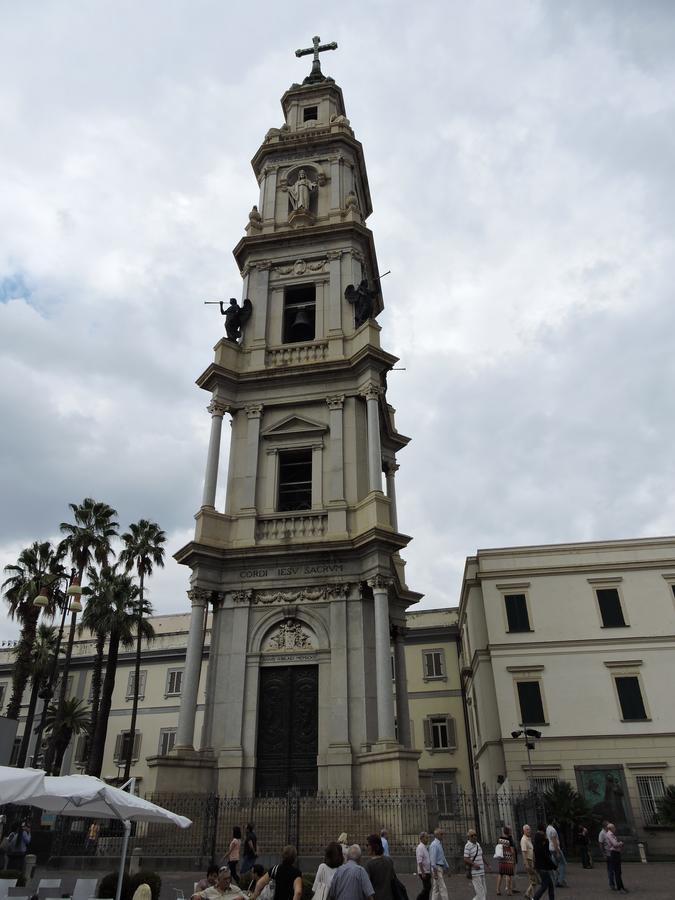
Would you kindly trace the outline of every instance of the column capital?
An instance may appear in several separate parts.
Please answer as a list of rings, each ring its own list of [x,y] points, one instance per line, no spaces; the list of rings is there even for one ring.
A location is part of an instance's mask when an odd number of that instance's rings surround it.
[[[360,395],[364,397],[367,401],[370,400],[377,400],[381,392],[381,388],[377,385],[373,384],[370,384],[360,392]]]
[[[253,267],[258,271],[268,271],[272,269],[272,260],[261,260],[253,264]]]
[[[338,249],[332,250],[327,251],[326,255],[328,260],[331,261],[340,260],[342,256],[346,251],[342,249]]]
[[[329,410],[340,410],[343,408],[345,397],[344,395],[337,395],[330,397],[326,398],[326,400]]]
[[[380,575],[377,575],[367,580],[368,584],[374,592],[387,592],[390,586],[393,582],[392,578]]]
[[[263,410],[263,404],[253,404],[245,407],[245,409],[248,419],[257,419],[261,418]]]
[[[198,587],[192,587],[187,593],[193,607],[198,606],[206,607],[213,593],[213,591]]]
[[[408,628],[404,626],[396,625],[391,625],[391,633],[394,643],[398,642],[402,644],[406,637],[408,633]]]
[[[206,408],[209,413],[214,417],[222,417],[226,413],[230,412],[230,407],[214,399],[209,404]]]
[[[384,460],[384,470],[387,475],[394,475],[399,470],[400,466],[394,461],[388,461]]]

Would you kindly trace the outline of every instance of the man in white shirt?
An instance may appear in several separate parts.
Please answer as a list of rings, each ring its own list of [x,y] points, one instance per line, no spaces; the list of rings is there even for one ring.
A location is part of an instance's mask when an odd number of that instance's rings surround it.
[[[388,834],[386,829],[382,829],[380,833],[380,838],[382,843],[383,851],[383,856],[390,856],[388,838]]]
[[[424,831],[419,834],[419,843],[416,849],[416,855],[417,873],[422,882],[422,889],[415,900],[429,900],[429,896],[431,889],[431,868],[430,857],[427,845],[429,842],[429,834]]]
[[[546,829],[546,834],[549,844],[549,850],[553,859],[557,864],[557,877],[555,883],[555,887],[567,887],[566,876],[566,859],[561,847],[558,832],[551,822]]]
[[[470,829],[467,835],[467,842],[464,849],[464,864],[471,873],[471,881],[474,894],[473,900],[486,900],[485,865],[482,848],[477,839],[477,834],[474,829]]]
[[[598,837],[598,843],[605,859],[607,868],[608,880],[610,890],[614,890],[616,889],[614,873],[611,863],[611,848],[609,844],[608,833],[608,820],[602,820],[602,827]]]
[[[523,833],[521,838],[520,843],[524,866],[529,879],[529,883],[524,896],[531,899],[537,884],[537,878],[534,866],[534,860],[533,845],[531,837],[531,827],[527,824],[522,829]]]
[[[442,842],[444,831],[440,828],[436,828],[434,832],[435,837],[430,846],[429,850],[432,879],[432,883],[431,900],[448,900],[448,894],[444,879],[444,874],[449,868],[445,855]]]

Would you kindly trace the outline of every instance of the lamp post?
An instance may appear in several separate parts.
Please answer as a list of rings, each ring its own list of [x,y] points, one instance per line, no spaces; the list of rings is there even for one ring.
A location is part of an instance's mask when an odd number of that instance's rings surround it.
[[[63,604],[63,610],[50,673],[46,684],[39,693],[39,697],[43,700],[43,704],[39,726],[37,732],[33,762],[34,766],[44,766],[44,754],[42,748],[42,742],[49,702],[53,696],[54,683],[58,668],[58,658],[64,630],[69,605],[68,600],[71,595],[71,589],[76,583],[76,572],[73,568],[69,575],[61,576],[68,584]],[[68,672],[64,671],[64,680]],[[76,612],[72,612],[75,618]]]
[[[524,738],[528,762],[528,777],[529,789],[533,791],[532,764],[531,753],[535,748],[534,740],[540,739],[542,735],[541,731],[525,727],[521,722],[520,730],[511,732],[511,735],[514,740],[522,737]]]

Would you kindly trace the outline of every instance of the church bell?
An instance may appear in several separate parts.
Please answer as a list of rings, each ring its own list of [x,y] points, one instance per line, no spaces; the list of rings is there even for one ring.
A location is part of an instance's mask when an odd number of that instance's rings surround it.
[[[292,340],[297,342],[314,340],[314,328],[312,320],[304,308],[300,308],[296,314],[290,329]]]

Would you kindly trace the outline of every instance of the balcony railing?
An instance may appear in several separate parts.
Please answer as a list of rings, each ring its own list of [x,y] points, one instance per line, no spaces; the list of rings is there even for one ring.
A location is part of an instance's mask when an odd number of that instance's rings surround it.
[[[261,542],[268,541],[275,541],[287,539],[302,539],[321,538],[327,531],[327,513],[321,513],[317,514],[303,513],[290,515],[278,515],[271,517],[258,519],[256,526],[256,540]]]

